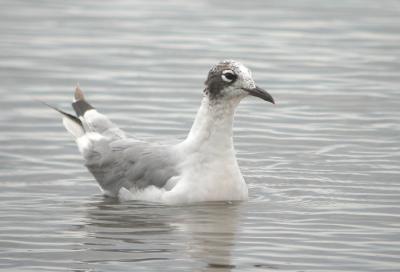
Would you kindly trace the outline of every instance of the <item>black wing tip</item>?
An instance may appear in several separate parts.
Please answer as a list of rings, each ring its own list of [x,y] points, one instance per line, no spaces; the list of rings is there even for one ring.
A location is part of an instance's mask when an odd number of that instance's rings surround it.
[[[88,110],[95,109],[91,105],[84,100],[77,100],[76,102],[72,103],[72,106],[78,116],[83,116]]]
[[[83,116],[87,110],[95,109],[85,100],[85,98],[84,94],[79,85],[78,83],[75,88],[74,99],[74,103],[73,101],[72,106],[78,116]]]
[[[83,127],[82,123],[80,119],[73,115],[63,111],[58,108],[43,101],[40,100],[36,100],[39,102],[54,110],[58,112],[66,117],[67,117],[77,123],[81,126]]]

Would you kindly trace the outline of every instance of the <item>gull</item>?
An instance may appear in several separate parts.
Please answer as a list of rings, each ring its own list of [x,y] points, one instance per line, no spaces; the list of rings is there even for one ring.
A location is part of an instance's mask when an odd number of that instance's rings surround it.
[[[202,101],[188,136],[180,143],[172,145],[149,142],[127,136],[123,131],[108,118],[96,110],[86,99],[78,84],[76,88],[72,105],[77,115],[75,116],[50,105],[47,105],[61,113],[64,127],[74,136],[78,148],[84,159],[85,165],[97,181],[104,195],[122,200],[141,200],[171,204],[180,204],[209,201],[239,201],[248,199],[248,187],[241,173],[235,154],[232,129],[235,110],[242,99],[248,96],[254,96],[274,104],[274,100],[270,94],[255,84],[249,69],[237,61],[225,60],[212,67],[205,82]]]

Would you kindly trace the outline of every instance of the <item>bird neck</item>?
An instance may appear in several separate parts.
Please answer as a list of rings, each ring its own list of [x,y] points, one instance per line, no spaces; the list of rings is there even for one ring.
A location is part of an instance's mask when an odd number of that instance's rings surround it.
[[[210,146],[216,152],[233,151],[233,136],[232,129],[235,110],[241,99],[237,98],[223,100],[223,98],[217,98],[210,99],[206,94],[202,100],[200,108],[197,113],[194,123],[186,140],[192,146],[196,148],[201,148]]]

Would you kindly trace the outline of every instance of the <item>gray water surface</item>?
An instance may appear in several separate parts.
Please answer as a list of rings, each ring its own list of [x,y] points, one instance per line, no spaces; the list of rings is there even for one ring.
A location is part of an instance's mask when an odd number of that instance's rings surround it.
[[[7,271],[400,271],[400,1],[394,1],[132,1],[45,1],[1,0],[0,10],[0,269]],[[246,99],[239,107],[235,122],[235,146],[242,171],[249,186],[250,200],[243,203],[211,203],[187,206],[171,206],[139,202],[120,203],[103,197],[93,178],[84,167],[72,138],[63,128],[58,116],[35,100],[39,98],[69,111],[74,86],[78,81],[92,103],[130,134],[146,139],[167,141],[184,138],[198,108],[204,81],[209,68],[218,61],[227,58],[241,61],[251,68],[258,85],[268,89],[277,102],[275,106],[253,98]]]

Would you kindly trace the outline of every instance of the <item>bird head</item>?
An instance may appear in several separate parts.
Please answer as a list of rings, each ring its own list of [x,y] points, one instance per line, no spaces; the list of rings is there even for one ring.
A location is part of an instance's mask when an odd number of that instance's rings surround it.
[[[230,60],[225,60],[212,67],[205,82],[206,87],[205,91],[210,99],[235,99],[239,98],[239,100],[249,95],[257,97],[269,102],[274,103],[274,100],[270,94],[256,85],[252,77],[250,70],[242,64],[236,61]]]

